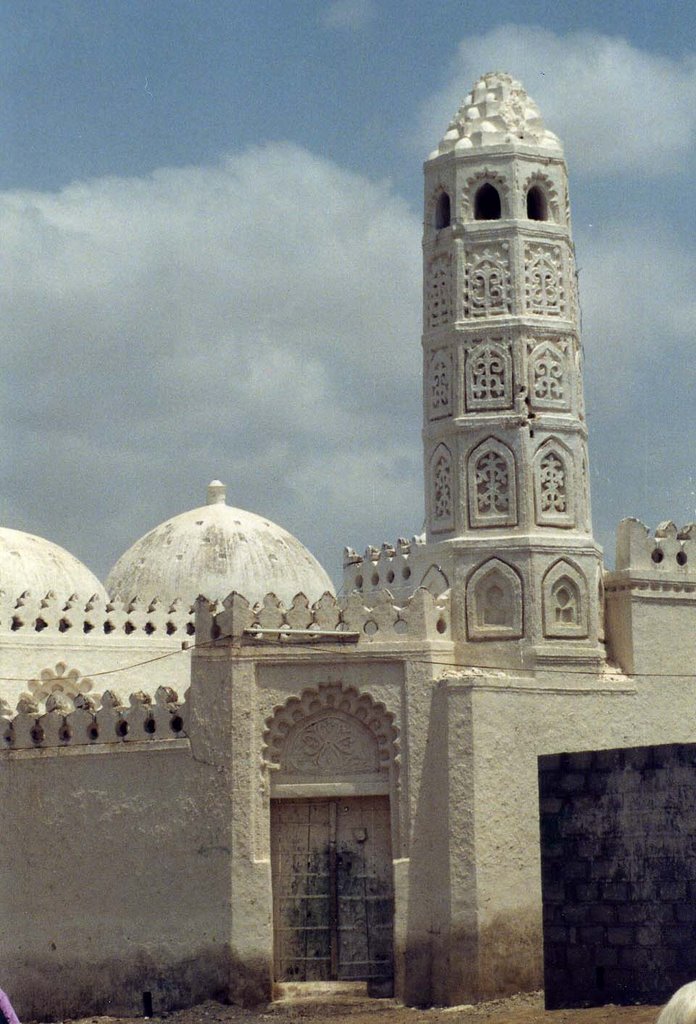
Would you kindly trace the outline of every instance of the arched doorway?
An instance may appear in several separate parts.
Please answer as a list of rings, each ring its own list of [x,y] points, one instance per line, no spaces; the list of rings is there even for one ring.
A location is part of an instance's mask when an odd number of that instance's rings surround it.
[[[274,972],[276,981],[363,980],[388,984],[393,975],[393,885],[390,794],[394,771],[395,732],[391,716],[369,696],[337,684],[326,684],[290,700],[270,719],[265,736],[267,761],[275,767],[271,775],[271,850],[274,938]]]

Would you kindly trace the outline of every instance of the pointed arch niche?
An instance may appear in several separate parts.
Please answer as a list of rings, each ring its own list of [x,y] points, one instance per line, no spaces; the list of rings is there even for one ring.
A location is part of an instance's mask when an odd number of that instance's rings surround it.
[[[568,528],[575,526],[575,480],[572,452],[558,438],[550,438],[539,447],[534,458],[534,480],[536,521],[538,525]]]
[[[489,437],[478,445],[469,456],[467,467],[469,512],[470,526],[475,527],[491,527],[517,525],[516,490],[516,469],[514,455],[508,447],[493,437]]]
[[[339,683],[326,683],[290,699],[268,718],[263,736],[263,763],[271,769],[271,796],[320,796],[335,792],[362,794],[389,794],[397,762],[398,736],[393,715],[370,695]]]
[[[434,533],[451,531],[454,527],[454,485],[452,467],[452,457],[449,449],[444,443],[440,443],[433,453],[430,463],[430,476],[431,528]]]
[[[547,571],[542,580],[542,597],[544,636],[551,638],[584,638],[588,636],[588,592],[587,581],[583,573],[567,560],[561,559],[552,565]]]
[[[466,592],[467,635],[470,640],[519,639],[523,634],[523,596],[522,581],[516,570],[500,559],[492,558],[475,570],[469,579]]]

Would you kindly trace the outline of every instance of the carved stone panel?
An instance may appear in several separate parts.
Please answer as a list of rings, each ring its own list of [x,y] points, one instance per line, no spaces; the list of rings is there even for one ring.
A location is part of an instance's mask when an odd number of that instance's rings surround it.
[[[485,317],[510,314],[512,310],[512,292],[508,242],[471,246],[467,249],[465,261],[464,317]]]
[[[502,338],[496,338],[475,343],[466,353],[465,366],[465,390],[467,411],[503,409],[511,408],[513,403],[513,376],[510,343]]]
[[[474,527],[491,527],[517,524],[515,459],[513,453],[503,444],[492,437],[481,443],[469,456],[467,469],[470,525]]]
[[[345,774],[360,774],[379,771],[379,763],[376,739],[362,724],[342,713],[325,711],[316,718],[297,727],[290,736],[285,748],[282,768],[290,772],[315,776]]]
[[[534,408],[568,410],[570,406],[571,383],[568,360],[568,352],[569,344],[566,338],[538,343],[531,341],[527,343],[529,366],[529,392],[531,403]]]
[[[562,559],[549,568],[542,582],[542,592],[544,635],[550,638],[584,638],[588,636],[588,588],[586,579],[580,570],[567,561]]]
[[[454,319],[453,310],[452,263],[450,254],[442,254],[433,258],[428,267],[426,276],[425,313],[426,327],[433,328],[448,324]]]
[[[521,579],[513,567],[497,558],[491,558],[477,569],[469,578],[466,591],[467,634],[470,640],[515,639],[523,635],[523,596]]]
[[[535,455],[534,468],[536,520],[539,525],[553,525],[567,527],[574,525],[576,500],[572,453],[559,441],[552,439],[541,446]]]
[[[436,447],[431,460],[431,522],[433,532],[445,532],[454,528],[454,487],[451,452],[443,443]]]
[[[429,410],[429,419],[434,420],[452,415],[452,362],[451,355],[448,351],[440,349],[431,354],[428,373],[427,394]]]
[[[546,316],[567,317],[568,297],[563,268],[563,254],[560,246],[540,243],[527,243],[524,248],[525,278],[525,304],[527,312]]]

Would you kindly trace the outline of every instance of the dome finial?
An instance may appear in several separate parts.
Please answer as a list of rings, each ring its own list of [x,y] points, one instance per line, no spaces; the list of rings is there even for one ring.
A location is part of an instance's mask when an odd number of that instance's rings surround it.
[[[210,505],[215,504],[226,504],[226,486],[220,481],[216,479],[211,481],[207,488],[207,493],[206,504]]]

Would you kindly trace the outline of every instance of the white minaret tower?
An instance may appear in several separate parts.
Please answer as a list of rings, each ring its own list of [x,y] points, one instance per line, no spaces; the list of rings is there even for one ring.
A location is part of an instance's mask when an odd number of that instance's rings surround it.
[[[559,139],[545,128],[538,109],[519,83],[506,74],[490,72],[475,83],[437,149],[425,163],[424,274],[424,455],[428,559],[442,567],[452,586],[454,636],[471,647],[467,655],[474,664],[538,666],[568,661],[589,665],[601,660],[601,550],[592,538],[577,294],[565,164]]]

